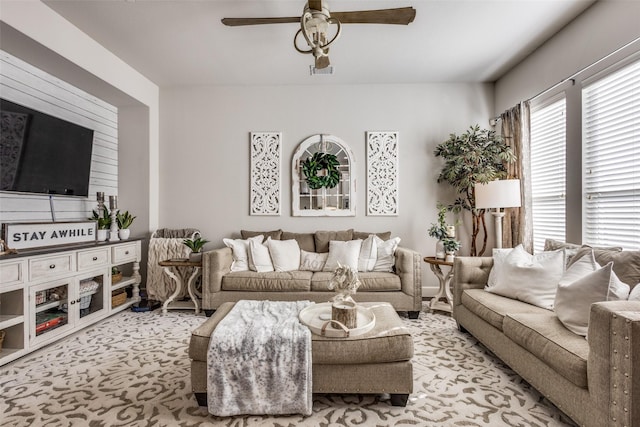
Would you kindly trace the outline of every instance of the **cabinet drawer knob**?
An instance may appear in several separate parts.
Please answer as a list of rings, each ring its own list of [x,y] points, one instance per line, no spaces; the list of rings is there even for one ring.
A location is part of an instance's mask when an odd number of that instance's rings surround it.
[[[78,302],[78,305],[81,301],[81,300],[79,297],[76,301],[77,304]]]
[[[125,250],[125,255],[128,255],[129,253],[128,249],[126,252]]]
[[[94,260],[92,261],[97,261],[98,259],[97,255],[96,257],[95,255],[92,259]]]
[[[51,264],[49,267],[51,269],[53,269],[57,266],[55,264]]]
[[[69,302],[71,303],[70,304],[72,305],[76,303],[77,302],[73,300]]]

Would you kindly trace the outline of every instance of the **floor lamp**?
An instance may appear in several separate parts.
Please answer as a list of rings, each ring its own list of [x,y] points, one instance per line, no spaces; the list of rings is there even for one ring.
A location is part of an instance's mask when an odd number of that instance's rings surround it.
[[[491,212],[495,219],[495,232],[496,248],[502,248],[502,222],[505,214],[502,208],[517,207],[521,207],[520,179],[510,179],[508,180],[499,180],[491,181],[485,184],[475,183],[475,205],[476,209],[496,209]]]

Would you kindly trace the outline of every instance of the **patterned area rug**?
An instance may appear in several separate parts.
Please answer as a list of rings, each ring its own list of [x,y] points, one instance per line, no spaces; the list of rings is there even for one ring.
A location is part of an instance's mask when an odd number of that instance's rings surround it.
[[[123,312],[0,368],[0,416],[3,426],[193,426],[205,425],[234,426],[483,426],[574,426],[569,419],[469,335],[458,332],[452,319],[446,314],[423,312],[418,320],[402,319],[412,332],[415,344],[414,369],[414,390],[405,409],[391,406],[388,395],[314,395],[312,416],[267,417],[257,416],[217,418],[208,414],[205,408],[199,407],[191,393],[188,346],[191,330],[204,321],[204,317],[185,312],[170,312],[164,316],[157,310],[150,313]]]

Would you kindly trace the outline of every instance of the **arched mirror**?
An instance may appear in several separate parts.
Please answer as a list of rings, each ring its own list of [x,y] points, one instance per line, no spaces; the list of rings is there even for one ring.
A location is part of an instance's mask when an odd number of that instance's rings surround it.
[[[301,142],[293,156],[292,165],[292,192],[293,216],[355,216],[356,185],[355,178],[355,164],[353,154],[344,141],[333,135],[318,134],[310,137]]]

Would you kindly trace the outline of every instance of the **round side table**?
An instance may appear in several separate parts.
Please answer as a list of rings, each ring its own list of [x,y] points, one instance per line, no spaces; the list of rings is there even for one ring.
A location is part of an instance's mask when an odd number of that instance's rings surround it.
[[[437,293],[430,302],[429,307],[432,310],[438,310],[448,312],[452,312],[453,297],[450,286],[454,271],[452,262],[447,262],[442,259],[438,259],[434,257],[425,257],[424,261],[429,264],[432,271],[439,281],[439,288]],[[448,272],[445,276],[442,271],[441,266],[446,266],[450,268]],[[444,297],[445,301],[441,301]]]

